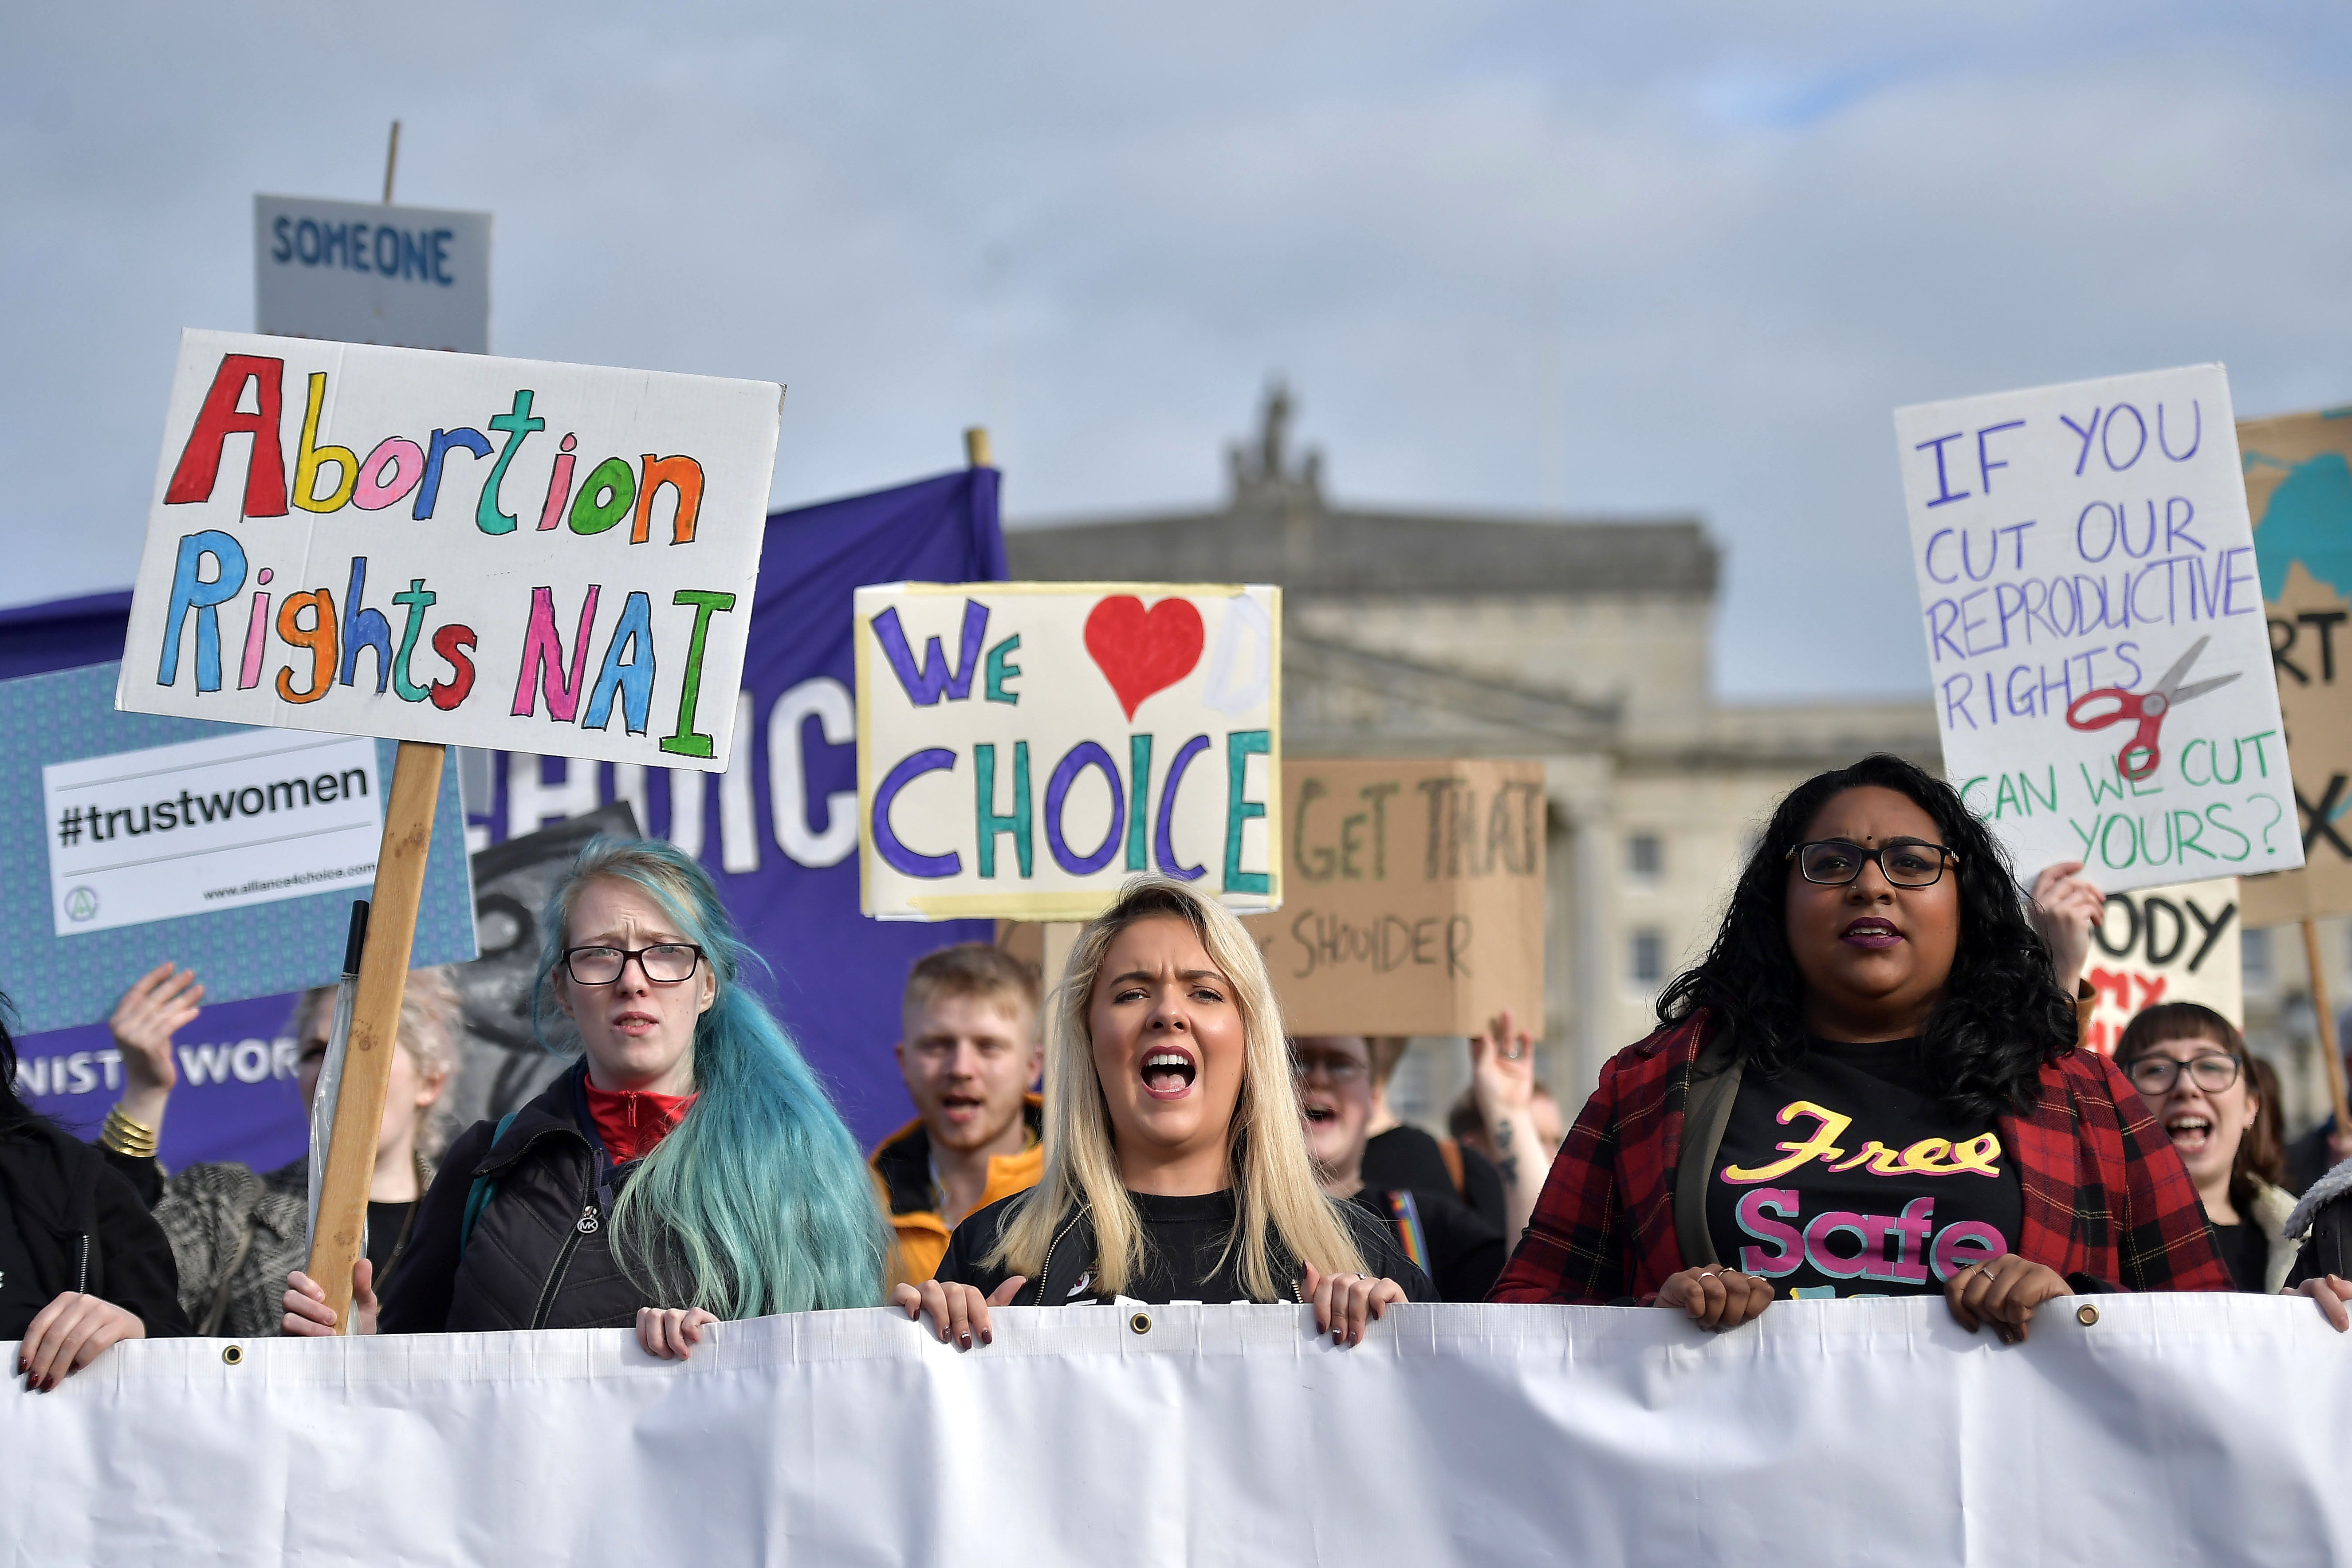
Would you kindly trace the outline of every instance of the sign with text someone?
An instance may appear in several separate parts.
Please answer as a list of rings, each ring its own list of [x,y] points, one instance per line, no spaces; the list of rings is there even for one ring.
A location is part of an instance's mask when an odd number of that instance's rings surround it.
[[[255,197],[256,323],[265,334],[484,354],[488,353],[490,214],[259,195]]]

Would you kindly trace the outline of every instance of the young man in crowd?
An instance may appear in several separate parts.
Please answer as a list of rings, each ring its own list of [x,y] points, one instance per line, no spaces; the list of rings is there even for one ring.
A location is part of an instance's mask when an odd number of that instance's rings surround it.
[[[918,1116],[879,1145],[870,1162],[896,1230],[898,1256],[892,1280],[918,1284],[932,1277],[956,1225],[971,1212],[1034,1185],[1041,1175],[1040,1101],[1033,1091],[1042,1067],[1039,973],[1034,967],[995,946],[969,942],[935,951],[915,963],[902,1000],[902,1037],[894,1053]]]

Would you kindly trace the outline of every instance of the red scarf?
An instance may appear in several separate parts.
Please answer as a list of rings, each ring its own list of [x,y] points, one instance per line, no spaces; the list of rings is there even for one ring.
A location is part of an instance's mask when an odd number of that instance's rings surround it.
[[[584,1085],[591,1115],[610,1155],[616,1165],[644,1157],[680,1121],[698,1096],[670,1096],[649,1091],[604,1090],[591,1081]]]

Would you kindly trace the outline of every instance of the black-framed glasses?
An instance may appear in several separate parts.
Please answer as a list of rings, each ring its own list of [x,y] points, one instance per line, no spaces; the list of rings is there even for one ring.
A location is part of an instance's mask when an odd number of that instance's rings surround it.
[[[1873,850],[1846,840],[1831,839],[1799,844],[1788,852],[1807,882],[1838,887],[1855,881],[1864,865],[1874,861],[1888,884],[1916,889],[1934,885],[1942,878],[1947,860],[1956,864],[1958,857],[1946,847],[1916,840],[1897,840]]]
[[[2237,1083],[2242,1074],[2242,1063],[2235,1055],[2227,1053],[2202,1054],[2185,1063],[2168,1056],[2151,1054],[2136,1059],[2125,1071],[2135,1088],[2146,1097],[2158,1098],[2171,1091],[2185,1068],[2196,1087],[2209,1093],[2222,1093]]]
[[[648,982],[667,984],[685,981],[695,974],[704,955],[700,948],[690,943],[663,942],[635,950],[605,945],[581,946],[567,950],[563,956],[565,971],[576,984],[601,985],[617,983],[631,958],[636,960]]]
[[[1370,1066],[1362,1059],[1344,1053],[1316,1051],[1293,1051],[1292,1062],[1295,1074],[1301,1081],[1318,1076],[1334,1084],[1349,1083],[1367,1077]]]

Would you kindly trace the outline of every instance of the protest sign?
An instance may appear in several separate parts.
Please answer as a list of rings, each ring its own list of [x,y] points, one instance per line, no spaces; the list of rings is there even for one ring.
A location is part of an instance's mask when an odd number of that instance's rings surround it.
[[[255,197],[256,321],[259,333],[480,354],[488,353],[490,214],[259,195]]]
[[[1655,1309],[1432,1304],[1391,1307],[1354,1349],[1335,1348],[1297,1305],[995,1308],[990,1344],[966,1352],[887,1309],[804,1312],[711,1325],[685,1363],[655,1361],[628,1329],[253,1341],[163,1339],[119,1343],[47,1396],[16,1398],[0,1429],[0,1500],[19,1562],[66,1563],[877,1563],[1017,1568],[1114,1560],[1123,1564],[1823,1564],[2333,1563],[2352,1559],[2352,1500],[2339,1458],[2352,1436],[2352,1356],[2308,1299],[2162,1292],[2063,1298],[2042,1304],[2022,1345],[1963,1330],[1939,1297],[1776,1302],[1758,1320],[1720,1334]]]
[[[989,936],[986,923],[903,924],[859,919],[851,598],[857,584],[914,577],[960,582],[1003,576],[998,474],[977,467],[772,515],[768,521],[740,706],[748,720],[725,775],[494,752],[467,832],[488,846],[625,800],[642,828],[701,858],[761,963],[751,974],[820,1073],[854,1131],[869,1143],[906,1120],[906,1095],[888,1047],[898,1032],[899,994],[910,963],[931,948]],[[290,1080],[253,1082],[208,1071],[225,1060],[257,1073],[290,1011],[291,997],[213,1006],[182,1040],[183,1084],[163,1134],[167,1163],[233,1158],[268,1170],[301,1152],[304,1128]],[[131,595],[119,594],[0,612],[0,672],[54,668],[120,656]],[[537,1047],[510,1028],[471,1041],[452,1102],[462,1113],[493,1117],[519,1107],[536,1082]],[[77,1099],[43,1100],[44,1110],[92,1130],[121,1085],[102,1026],[21,1038],[29,1059],[63,1064],[80,1058],[73,1080],[92,1086]],[[482,915],[484,952],[498,951],[509,937],[488,909]]]
[[[2287,868],[2304,862],[2226,381],[2221,366],[2205,365],[1905,407],[1895,417],[1947,774],[1983,813],[2025,878],[2054,861],[2076,859],[2109,891]]]
[[[1509,1007],[1528,1028],[1539,1030],[1543,1017],[1545,806],[1542,766],[1533,762],[1301,759],[1285,758],[1283,818],[1288,886],[1282,912],[1244,919],[1265,952],[1289,1030],[1301,1034],[1466,1035],[1481,1031],[1497,1010]]]
[[[2111,1056],[2125,1026],[2139,1011],[2160,1003],[2192,1002],[2208,1006],[2242,1028],[2244,1024],[2239,883],[2233,878],[2108,894],[2100,924],[2093,929],[2093,946],[2084,977],[2098,994],[2084,1042],[2099,1053]]]
[[[1236,910],[1276,910],[1282,897],[1279,753],[1279,588],[1102,584],[901,584],[860,587],[856,595],[859,837],[863,910],[884,921],[984,917],[1075,921],[1097,913],[1127,876],[1150,869],[1193,881]]]
[[[2352,912],[2352,408],[2242,422],[2237,427],[2279,698],[2292,753],[2294,793],[2305,858],[2304,868],[2247,880],[2242,890],[2245,923],[2255,927]]]
[[[189,331],[182,340],[117,698],[124,709],[194,718],[716,770],[727,763],[782,393],[772,384]]]
[[[389,743],[116,711],[110,701],[119,670],[110,663],[0,682],[0,729],[17,739],[0,759],[0,949],[10,955],[5,986],[28,1033],[104,1020],[130,983],[166,959],[196,970],[212,1005],[333,983],[340,968],[350,901],[371,896],[394,747]],[[462,822],[454,773],[441,781],[431,824],[436,852],[418,923],[418,963],[469,960],[475,952],[471,893],[462,847]]]

